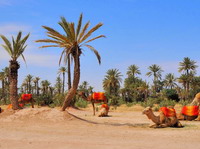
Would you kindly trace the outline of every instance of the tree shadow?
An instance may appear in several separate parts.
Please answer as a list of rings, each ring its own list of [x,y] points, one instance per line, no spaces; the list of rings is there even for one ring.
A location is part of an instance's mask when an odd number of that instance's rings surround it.
[[[84,119],[77,116],[67,111],[69,115],[77,119],[88,123],[100,125],[116,126],[127,126],[137,128],[145,128],[149,126],[149,124],[147,123],[139,123],[135,124],[129,123],[119,123],[105,122],[104,123],[96,122],[89,120]],[[111,116],[106,116],[109,117],[113,117]]]

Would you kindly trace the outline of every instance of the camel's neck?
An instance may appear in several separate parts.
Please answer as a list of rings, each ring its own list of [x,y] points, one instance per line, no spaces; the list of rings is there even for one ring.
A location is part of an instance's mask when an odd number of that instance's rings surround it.
[[[155,116],[153,112],[151,113],[146,114],[148,118],[152,120],[153,122],[157,124],[160,123],[159,120],[159,116]]]

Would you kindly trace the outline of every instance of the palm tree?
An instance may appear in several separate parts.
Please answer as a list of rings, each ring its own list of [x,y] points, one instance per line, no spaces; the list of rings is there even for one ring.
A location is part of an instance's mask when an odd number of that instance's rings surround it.
[[[59,33],[59,32],[49,27],[45,26],[42,27],[47,30],[47,36],[51,38],[52,39],[37,40],[36,42],[54,43],[51,45],[42,46],[42,48],[49,47],[59,47],[64,48],[60,58],[59,63],[61,62],[63,55],[65,58],[64,57],[65,62],[70,59],[72,59],[74,63],[74,74],[72,86],[68,92],[68,93],[65,98],[62,108],[63,112],[70,104],[70,103],[74,96],[77,90],[80,79],[80,57],[83,52],[83,48],[86,47],[93,51],[95,54],[99,62],[100,65],[101,61],[101,58],[98,52],[95,48],[90,45],[88,45],[88,43],[94,40],[106,36],[102,35],[98,36],[88,40],[88,39],[92,34],[94,32],[102,26],[104,24],[100,23],[98,24],[88,31],[87,30],[89,26],[90,22],[86,23],[83,28],[81,28],[82,24],[82,15],[81,13],[76,30],[75,28],[75,24],[73,23],[67,22],[65,18],[61,16],[61,20],[58,24],[63,28],[65,36],[63,33]]]
[[[122,78],[121,78],[122,76],[118,69],[109,69],[107,72],[107,74],[104,79],[103,82],[103,86],[104,90],[108,91],[110,95],[111,94],[117,95],[117,91],[118,91],[120,87],[120,83],[122,82]]]
[[[154,90],[156,93],[157,89],[157,84],[159,79],[161,79],[161,74],[163,71],[160,66],[159,66],[155,64],[152,65],[147,68],[150,70],[150,71],[145,74],[150,77],[151,76],[155,77],[154,78],[153,80],[154,84]]]
[[[4,104],[6,104],[5,91],[5,81],[6,75],[5,77],[5,72],[0,72],[0,78],[2,86],[2,89],[1,100],[5,101],[4,102]]]
[[[62,74],[63,76],[62,90],[62,94],[64,94],[64,90],[65,82],[65,72],[67,71],[66,67],[61,67],[58,72],[58,74]]]
[[[22,32],[20,31],[17,36],[15,40],[13,36],[12,39],[12,44],[4,35],[0,35],[5,44],[1,46],[3,46],[3,47],[8,53],[11,57],[9,69],[10,71],[9,75],[10,81],[10,100],[12,105],[13,105],[12,107],[14,110],[19,109],[18,100],[18,90],[17,86],[18,80],[18,70],[20,67],[20,66],[17,60],[21,55],[23,59],[26,63],[23,53],[25,50],[27,46],[25,44],[29,36],[29,34],[27,35],[22,39]]]
[[[31,83],[33,79],[33,76],[29,74],[30,75],[27,75],[25,79],[27,83],[28,92],[30,95],[31,91]]]
[[[168,74],[167,73],[165,77],[164,84],[165,86],[171,88],[169,89],[173,89],[176,85],[177,87],[176,80],[176,79],[174,75],[175,74],[169,73]]]
[[[62,83],[61,82],[60,75],[58,78],[57,76],[55,87],[57,91],[58,94],[61,94]]]
[[[132,77],[135,78],[135,75],[140,74],[141,74],[141,73],[138,66],[134,65],[132,65],[128,67],[128,69],[127,73],[128,77]]]
[[[184,73],[187,77],[188,75],[188,78],[186,84],[186,92],[189,93],[190,83],[191,82],[193,74],[195,74],[196,69],[198,66],[197,67],[196,62],[187,57],[186,57],[182,60],[184,61],[179,63],[180,66],[178,70],[180,72],[186,72]],[[190,77],[191,79],[189,79]]]
[[[43,80],[42,82],[41,80],[42,92],[43,90],[43,95],[48,95],[49,87],[51,84],[48,80]]]

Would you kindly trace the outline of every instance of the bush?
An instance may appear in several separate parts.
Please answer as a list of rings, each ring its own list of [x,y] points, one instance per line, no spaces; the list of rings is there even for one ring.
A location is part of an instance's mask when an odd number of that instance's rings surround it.
[[[85,108],[87,107],[88,102],[86,100],[80,99],[76,101],[75,104],[76,107]]]
[[[187,100],[180,100],[179,103],[180,104],[183,106],[190,104],[191,103]]]
[[[179,97],[176,90],[172,89],[165,89],[164,92],[165,97],[170,100],[171,98],[171,100],[175,100],[176,102],[180,101]]]
[[[176,103],[174,100],[164,100],[160,102],[159,105],[161,107],[173,106],[174,107]]]
[[[144,107],[152,107],[156,104],[158,104],[164,99],[158,98],[149,98],[144,102],[140,102],[140,105]]]

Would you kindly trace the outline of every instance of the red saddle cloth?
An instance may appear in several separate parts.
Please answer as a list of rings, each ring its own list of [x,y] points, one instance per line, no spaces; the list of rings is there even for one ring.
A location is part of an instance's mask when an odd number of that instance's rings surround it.
[[[198,116],[199,114],[199,106],[184,106],[182,109],[182,114],[188,116]]]
[[[108,111],[109,110],[109,106],[106,104],[102,104],[101,107],[106,109]]]
[[[176,112],[174,108],[162,107],[161,106],[160,111],[162,111],[166,117],[172,117],[176,116]]]
[[[105,100],[106,98],[103,92],[94,92],[92,95],[93,99],[98,100]]]
[[[12,104],[9,104],[7,108],[8,109],[12,109]],[[25,106],[23,104],[19,104],[19,106],[23,108]]]
[[[32,94],[22,94],[21,97],[23,100],[28,101],[32,98]]]

